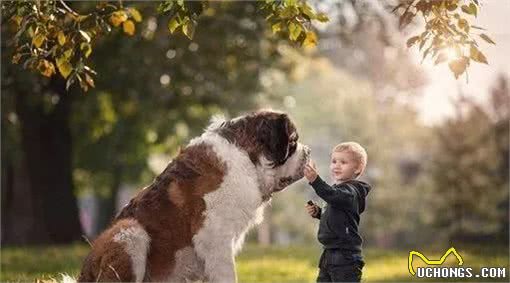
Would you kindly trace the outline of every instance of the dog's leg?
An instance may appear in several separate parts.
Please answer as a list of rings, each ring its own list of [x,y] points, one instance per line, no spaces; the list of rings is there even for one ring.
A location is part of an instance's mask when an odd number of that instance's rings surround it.
[[[237,281],[232,243],[232,237],[226,237],[217,242],[210,238],[206,241],[202,241],[195,239],[195,247],[197,254],[204,262],[204,275],[206,282],[219,282],[232,283]]]

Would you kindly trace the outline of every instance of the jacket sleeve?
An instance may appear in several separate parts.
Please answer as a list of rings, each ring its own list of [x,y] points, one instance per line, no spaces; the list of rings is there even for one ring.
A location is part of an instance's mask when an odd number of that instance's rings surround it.
[[[349,188],[345,189],[335,189],[330,186],[325,182],[318,176],[310,185],[314,188],[314,189],[319,197],[320,197],[329,204],[335,207],[339,207],[340,208],[348,206],[352,206],[355,200],[355,196],[353,192]]]

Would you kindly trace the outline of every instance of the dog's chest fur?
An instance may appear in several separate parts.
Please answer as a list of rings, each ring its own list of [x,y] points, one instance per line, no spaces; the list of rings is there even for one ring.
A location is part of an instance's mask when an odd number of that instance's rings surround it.
[[[258,175],[255,167],[246,153],[216,134],[207,133],[189,142],[191,146],[205,143],[211,146],[218,158],[226,164],[226,170],[221,186],[203,197],[206,207],[203,213],[204,218],[203,225],[193,237],[192,242],[193,246],[181,249],[175,253],[175,260],[176,264],[167,281],[179,281],[184,274],[187,279],[195,280],[208,279],[203,277],[205,265],[212,264],[202,261],[206,254],[217,254],[222,257],[226,250],[232,250],[234,254],[226,255],[233,258],[240,249],[244,241],[245,235],[249,228],[261,221],[265,204],[262,200],[262,196],[258,186]],[[226,248],[225,244],[231,246]],[[214,268],[221,268],[220,265]]]

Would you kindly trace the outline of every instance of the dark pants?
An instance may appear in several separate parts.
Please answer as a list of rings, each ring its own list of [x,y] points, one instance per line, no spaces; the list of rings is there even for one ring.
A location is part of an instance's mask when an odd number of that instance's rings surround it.
[[[335,249],[325,249],[322,254],[319,263],[319,273],[317,278],[317,282],[361,282],[362,270],[364,264],[361,254],[354,254]]]

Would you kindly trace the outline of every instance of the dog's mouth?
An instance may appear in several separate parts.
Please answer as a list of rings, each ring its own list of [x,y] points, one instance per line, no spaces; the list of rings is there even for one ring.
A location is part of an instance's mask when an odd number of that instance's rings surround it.
[[[299,166],[297,167],[296,174],[292,176],[287,176],[279,178],[277,188],[273,191],[280,191],[284,189],[288,186],[304,177],[304,169],[310,158],[310,154],[311,150],[306,146],[304,146],[303,150],[304,152],[299,162]]]

